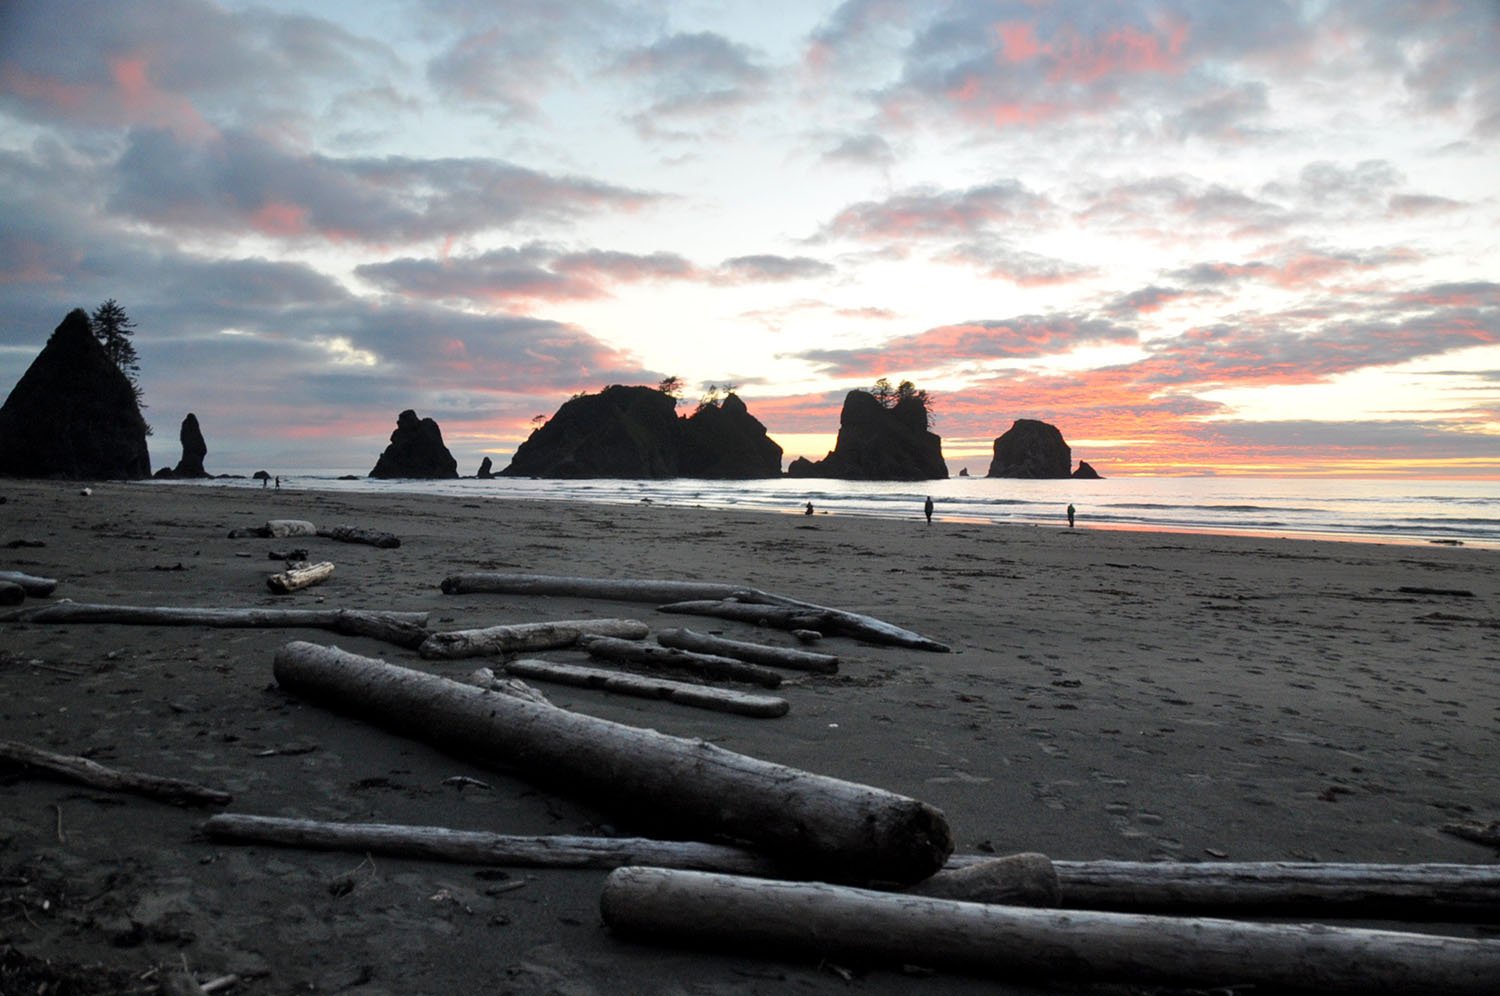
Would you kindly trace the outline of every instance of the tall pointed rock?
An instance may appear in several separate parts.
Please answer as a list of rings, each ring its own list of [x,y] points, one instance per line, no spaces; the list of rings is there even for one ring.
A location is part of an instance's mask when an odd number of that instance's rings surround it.
[[[87,312],[77,308],[66,316],[0,407],[0,475],[78,479],[138,479],[150,476],[150,459],[146,441],[147,426],[139,408],[134,387],[95,339]]]

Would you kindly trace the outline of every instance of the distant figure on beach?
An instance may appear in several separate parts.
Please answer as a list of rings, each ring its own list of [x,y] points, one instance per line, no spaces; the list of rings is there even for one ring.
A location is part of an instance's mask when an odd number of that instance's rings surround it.
[[[278,491],[281,486],[281,481],[279,475],[275,479],[275,487]]]
[[[1066,512],[1068,521],[1068,526],[1070,529],[1074,528],[1075,514],[1075,507],[1070,503],[1067,508]]]
[[[814,513],[814,506],[809,500],[806,504],[804,511],[804,515],[808,516],[812,516]]]
[[[934,508],[933,500],[929,495],[926,499],[924,507],[924,513],[928,524],[931,524]]]
[[[262,483],[263,489],[266,489],[269,485],[270,482],[269,477],[262,477]]]

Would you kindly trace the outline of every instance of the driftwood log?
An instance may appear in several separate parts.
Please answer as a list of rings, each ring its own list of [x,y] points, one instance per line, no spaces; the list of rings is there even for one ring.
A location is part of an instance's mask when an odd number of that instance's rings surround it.
[[[519,677],[593,689],[640,698],[666,701],[680,705],[759,718],[777,718],[787,714],[790,704],[783,698],[714,687],[608,669],[531,659],[520,659],[499,665],[509,674]],[[494,673],[485,667],[471,675],[471,682],[482,687],[493,687]]]
[[[911,894],[981,903],[1046,907],[1057,907],[1060,890],[1059,878],[1052,861],[1042,853],[1027,853],[987,858],[958,868],[946,867],[930,878],[905,890]]]
[[[623,935],[649,941],[726,947],[772,955],[889,964],[913,964],[1012,980],[1024,976],[1202,987],[1252,986],[1275,992],[1492,995],[1500,978],[1500,941],[1299,924],[1289,925],[1099,912],[1037,910],[874,891],[820,883],[798,883],[656,868],[626,867],[610,873],[600,904],[605,923]]]
[[[1500,865],[1255,862],[1203,862],[1055,861],[1062,906],[1079,909],[1178,912],[1233,911],[1236,915],[1315,911],[1344,918],[1438,919],[1477,919],[1500,923]],[[955,865],[973,860],[956,858]]]
[[[405,647],[416,648],[427,638],[426,624],[430,614],[423,612],[397,612],[344,609],[322,609],[158,607],[80,603],[60,601],[39,605],[29,605],[0,612],[0,622],[112,624],[172,626],[202,626],[214,628],[314,628],[328,630],[346,635],[367,636]]]
[[[505,625],[474,629],[434,633],[419,647],[422,657],[436,659],[456,659],[483,656],[492,656],[570,647],[585,633],[629,640],[645,639],[650,629],[641,621],[625,619],[594,619],[554,621]]]
[[[285,594],[323,582],[333,575],[336,566],[331,562],[324,561],[319,563],[295,567],[289,567],[284,571],[271,575],[267,580],[267,586],[272,593]]]
[[[21,585],[8,581],[0,580],[0,606],[9,606],[21,604],[27,598],[26,591]]]
[[[737,601],[766,605],[776,605],[807,610],[806,618],[820,620],[822,624],[787,627],[838,633],[872,642],[947,653],[951,648],[924,636],[867,615],[822,606],[753,588],[720,583],[648,579],[611,579],[491,572],[474,572],[448,576],[440,585],[446,594],[491,593],[565,596],[569,597],[661,603],[692,601]]]
[[[0,759],[51,773],[69,780],[98,788],[132,793],[176,803],[223,805],[233,800],[229,793],[185,781],[133,771],[108,767],[81,756],[59,754],[17,741],[0,740]]]
[[[40,577],[16,571],[0,571],[0,582],[6,582],[20,586],[28,597],[47,597],[52,594],[58,583],[55,579]]]
[[[764,603],[753,603],[734,600],[691,600],[660,605],[657,610],[666,613],[704,616],[786,630],[815,630],[819,632],[836,632],[828,613],[805,608]]]
[[[275,659],[275,678],[286,690],[400,733],[427,741],[475,763],[502,768],[580,796],[636,824],[671,828],[671,836],[744,841],[795,866],[811,866],[827,877],[848,881],[885,880],[904,883],[919,881],[939,869],[952,850],[952,838],[944,815],[927,804],[887,791],[767,762],[712,745],[488,693],[469,685],[314,644],[295,641],[280,648]]]
[[[770,859],[741,848],[688,841],[572,836],[518,836],[438,827],[359,823],[351,824],[236,814],[219,814],[209,818],[201,828],[213,840],[240,843],[261,843],[292,847],[374,853],[482,865],[611,869],[631,864],[647,864],[657,867],[718,870],[747,874],[767,873],[776,866]]]
[[[683,627],[660,631],[655,639],[663,646],[732,658],[753,663],[825,674],[837,673],[839,662],[837,656],[794,649],[770,646],[751,642],[732,640],[697,632]]]
[[[687,672],[706,678],[741,682],[776,689],[782,682],[782,675],[772,669],[731,658],[690,652],[642,642],[583,634],[577,641],[578,646],[595,657],[649,667]]]
[[[319,537],[332,539],[340,542],[362,544],[388,549],[401,547],[400,539],[389,532],[346,526],[336,526],[325,528],[318,528],[315,534]]]
[[[1468,821],[1446,824],[1441,827],[1443,832],[1477,843],[1500,849],[1500,819],[1486,823],[1478,821]]]

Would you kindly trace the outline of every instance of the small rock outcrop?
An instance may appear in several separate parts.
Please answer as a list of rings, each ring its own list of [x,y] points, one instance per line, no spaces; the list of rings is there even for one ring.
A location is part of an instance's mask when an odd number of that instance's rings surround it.
[[[755,479],[781,477],[782,447],[770,439],[763,424],[749,413],[747,406],[735,393],[729,393],[720,404],[704,404],[690,417],[682,422],[682,439],[679,476],[712,479]]]
[[[88,314],[79,308],[67,315],[0,407],[0,475],[31,477],[139,479],[151,476],[150,458],[146,440],[148,428],[139,408],[135,388],[95,338]]]
[[[399,414],[395,431],[391,435],[389,444],[368,476],[372,478],[451,479],[458,477],[456,461],[446,447],[438,424],[431,418],[419,418],[413,410],[408,409]]]
[[[495,476],[492,469],[493,466],[491,457],[485,457],[481,462],[476,474],[477,479],[486,480],[491,479]]]
[[[925,402],[919,397],[903,397],[888,409],[869,391],[853,390],[845,398],[835,447],[823,460],[815,462],[800,457],[788,467],[788,476],[856,480],[901,480],[906,481],[944,479],[949,475],[941,451],[941,438],[927,429],[929,417]]]
[[[1022,419],[1015,421],[1010,429],[994,441],[994,453],[987,478],[1053,479],[1069,478],[1071,474],[1071,450],[1056,427],[1038,420]]]
[[[501,475],[575,479],[594,478],[657,479],[684,477],[743,479],[780,476],[781,448],[766,436],[765,427],[751,415],[741,399],[731,393],[722,403],[702,405],[690,418],[678,418],[675,398],[653,387],[613,385],[596,394],[582,394],[569,400],[519,447]]]
[[[1077,479],[1098,480],[1102,479],[1101,475],[1088,463],[1084,461],[1080,461],[1077,469],[1072,472],[1072,478]]]
[[[198,479],[211,477],[205,470],[203,461],[207,453],[207,447],[195,414],[189,413],[182,422],[179,435],[182,448],[182,456],[175,468],[160,468],[155,476],[159,478]]]

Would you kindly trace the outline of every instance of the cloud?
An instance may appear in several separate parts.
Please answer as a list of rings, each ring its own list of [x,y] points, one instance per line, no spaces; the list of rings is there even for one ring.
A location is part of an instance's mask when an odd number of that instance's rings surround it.
[[[620,54],[613,73],[639,83],[648,95],[649,105],[633,116],[638,128],[649,136],[663,135],[663,121],[698,123],[710,116],[741,108],[761,98],[772,75],[752,49],[713,32],[674,33]]]
[[[1179,137],[1202,137],[1234,142],[1243,142],[1262,135],[1262,127],[1259,123],[1269,113],[1268,87],[1264,82],[1254,81],[1225,88],[1213,96],[1185,107],[1170,118],[1169,130]]]
[[[1196,296],[1196,292],[1186,291],[1180,288],[1152,285],[1118,297],[1106,306],[1105,310],[1112,314],[1123,317],[1132,317],[1153,313],[1179,300]]]
[[[1301,242],[1292,242],[1265,248],[1266,258],[1237,263],[1203,262],[1169,272],[1168,277],[1199,287],[1221,288],[1249,282],[1263,283],[1287,289],[1317,288],[1329,280],[1414,262],[1422,258],[1415,251],[1403,248],[1387,248],[1364,251],[1333,250]]]
[[[754,282],[774,282],[825,277],[836,273],[835,267],[824,261],[804,256],[791,257],[769,254],[761,254],[737,257],[725,260],[719,267],[719,279],[731,283]]]
[[[207,142],[185,142],[169,131],[135,128],[115,167],[109,208],[140,221],[181,230],[232,235],[248,230],[279,238],[311,238],[379,244],[466,235],[528,221],[567,221],[600,210],[632,210],[656,200],[655,195],[582,177],[552,175],[497,160],[476,158],[340,157],[285,149],[247,132],[229,131]]]
[[[1035,224],[1051,211],[1052,206],[1047,198],[1030,190],[1018,180],[1003,180],[960,190],[917,189],[894,195],[883,200],[858,202],[843,209],[822,227],[822,237],[870,241],[970,237],[999,225]]]
[[[1018,249],[999,241],[972,241],[959,244],[936,257],[941,260],[972,265],[985,272],[988,277],[1008,280],[1022,287],[1036,287],[1068,283],[1097,275],[1097,268]]]
[[[645,281],[690,279],[698,275],[695,266],[673,253],[635,254],[597,250],[565,252],[536,243],[522,247],[499,249],[471,256],[438,258],[404,258],[358,266],[355,274],[388,292],[456,302],[466,301],[501,307],[606,297],[619,285]]]
[[[893,148],[885,138],[876,133],[862,133],[843,136],[822,154],[822,160],[829,163],[880,168],[884,169],[894,164],[896,157]]]
[[[1100,319],[1068,314],[1023,315],[1004,320],[979,320],[941,326],[865,348],[805,350],[791,355],[818,366],[823,373],[838,376],[870,376],[873,370],[931,371],[960,367],[976,361],[1019,360],[1062,354],[1084,345],[1136,343],[1138,334],[1132,329]]]

